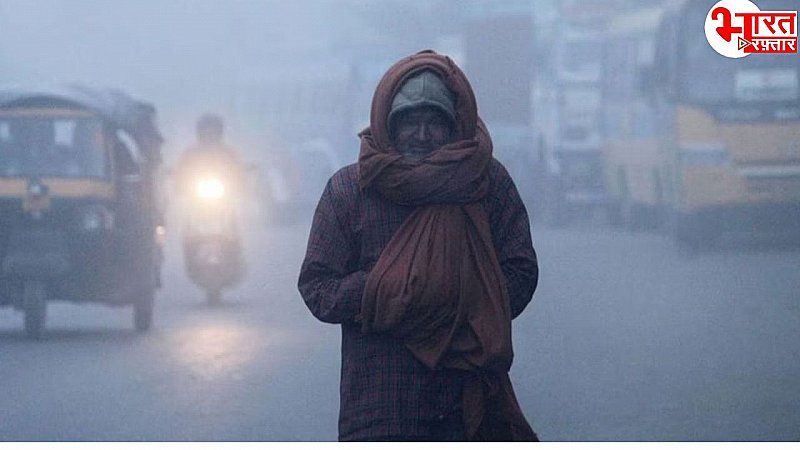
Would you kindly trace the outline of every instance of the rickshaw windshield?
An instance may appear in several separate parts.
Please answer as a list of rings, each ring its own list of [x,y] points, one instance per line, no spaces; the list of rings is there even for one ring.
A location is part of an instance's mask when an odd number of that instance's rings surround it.
[[[102,123],[99,119],[90,115],[72,115],[0,114],[0,177],[38,177],[107,178],[109,174],[109,163]]]

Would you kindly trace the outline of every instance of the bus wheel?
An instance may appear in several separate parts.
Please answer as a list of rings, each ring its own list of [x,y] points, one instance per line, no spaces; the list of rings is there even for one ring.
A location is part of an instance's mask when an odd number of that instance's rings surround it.
[[[154,305],[155,289],[151,287],[151,288],[142,289],[141,295],[135,299],[133,306],[133,316],[134,326],[137,331],[141,332],[149,330],[152,324]]]
[[[45,284],[41,281],[25,281],[23,288],[24,326],[26,334],[29,338],[40,339],[43,332],[46,318],[46,309],[47,309]]]

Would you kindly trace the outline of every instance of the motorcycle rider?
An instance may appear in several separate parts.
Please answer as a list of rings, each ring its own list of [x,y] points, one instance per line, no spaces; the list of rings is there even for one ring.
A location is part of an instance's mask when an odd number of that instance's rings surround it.
[[[245,170],[238,151],[224,142],[224,123],[221,117],[215,114],[208,113],[203,115],[198,119],[196,127],[196,136],[197,142],[185,150],[179,159],[177,165],[177,178],[179,192],[184,195],[191,192],[192,182],[197,175],[206,172],[212,171],[222,177],[227,189],[240,194],[242,189],[241,183],[245,178]]]
[[[245,183],[247,168],[242,164],[238,152],[224,142],[224,123],[218,115],[204,114],[197,122],[197,141],[182,154],[176,166],[175,179],[178,193],[186,202],[183,238],[184,259],[189,277],[205,290],[208,302],[213,304],[221,301],[222,290],[237,283],[245,273],[241,237],[238,225],[242,198],[246,194]]]

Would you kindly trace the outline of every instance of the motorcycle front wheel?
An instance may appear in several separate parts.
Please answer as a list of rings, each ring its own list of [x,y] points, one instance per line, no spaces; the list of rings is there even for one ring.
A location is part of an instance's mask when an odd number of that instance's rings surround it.
[[[214,306],[218,305],[222,303],[222,294],[220,290],[212,289],[206,290],[206,300],[209,305],[214,305]]]

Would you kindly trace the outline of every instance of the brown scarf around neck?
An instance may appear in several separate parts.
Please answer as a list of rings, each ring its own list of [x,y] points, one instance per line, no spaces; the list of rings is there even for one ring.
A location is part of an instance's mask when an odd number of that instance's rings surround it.
[[[392,202],[416,207],[392,238],[368,276],[362,302],[361,315],[363,333],[386,332],[403,339],[414,356],[431,369],[452,368],[468,371],[463,408],[467,438],[485,440],[531,440],[535,438],[515,399],[508,374],[513,358],[511,339],[511,312],[505,280],[495,253],[487,214],[479,202],[488,192],[488,169],[492,156],[492,145],[488,132],[478,116],[473,92],[464,74],[449,58],[427,51],[402,59],[390,69],[378,85],[372,104],[371,127],[361,133],[359,175],[362,188],[375,190]],[[392,147],[386,121],[393,96],[408,77],[426,68],[437,72],[456,95],[456,140],[418,161],[406,159]]]

